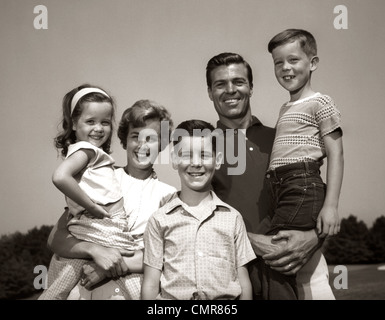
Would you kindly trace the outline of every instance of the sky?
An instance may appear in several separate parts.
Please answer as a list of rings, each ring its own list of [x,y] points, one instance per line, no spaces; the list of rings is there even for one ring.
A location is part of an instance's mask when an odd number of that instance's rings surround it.
[[[271,56],[267,50],[267,44],[274,35],[287,28],[301,28],[310,31],[317,40],[320,63],[312,79],[312,89],[332,96],[342,114],[345,171],[339,206],[341,219],[353,214],[370,227],[376,218],[385,214],[385,178],[383,130],[385,117],[385,65],[382,61],[385,50],[385,0],[237,0],[45,0],[0,0],[0,146],[2,153],[0,164],[0,235],[26,231],[35,227],[55,224],[62,213],[65,205],[64,196],[52,185],[51,174],[62,161],[53,145],[53,140],[59,129],[62,97],[70,90],[84,83],[90,83],[106,89],[117,101],[117,121],[125,109],[140,99],[152,99],[162,104],[171,112],[175,125],[186,119],[203,119],[215,125],[217,116],[207,94],[205,67],[210,58],[221,52],[235,52],[241,54],[251,65],[254,75],[254,93],[251,100],[252,112],[266,125],[274,127],[280,106],[289,98],[287,92],[275,80]],[[179,188],[178,177],[169,164],[157,163],[155,167],[160,180]],[[115,134],[113,141],[113,155],[117,165],[125,165],[125,154]],[[39,11],[33,11],[39,4],[47,8],[47,25],[43,25]],[[334,9],[343,4],[346,14]],[[325,164],[322,168],[323,176],[326,170]]]

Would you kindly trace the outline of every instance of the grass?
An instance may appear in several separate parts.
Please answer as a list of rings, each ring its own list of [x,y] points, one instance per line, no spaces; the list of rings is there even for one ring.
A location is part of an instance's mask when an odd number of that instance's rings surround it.
[[[329,274],[330,284],[337,300],[385,300],[385,270],[381,271],[377,270],[379,266],[385,264],[369,264],[365,265],[346,265],[347,269],[347,289],[336,289],[333,284],[335,280],[340,284],[339,278],[335,279],[342,273],[338,272],[334,273],[335,265],[329,265]],[[40,294],[39,293],[23,300],[36,300]]]
[[[346,265],[347,269],[347,289],[336,289],[333,284],[335,280],[340,283],[339,278],[336,279],[342,272],[338,272],[334,273],[334,266],[329,266],[329,272],[330,284],[337,300],[385,300],[385,270],[380,271],[376,269],[382,264],[369,264],[367,265]]]

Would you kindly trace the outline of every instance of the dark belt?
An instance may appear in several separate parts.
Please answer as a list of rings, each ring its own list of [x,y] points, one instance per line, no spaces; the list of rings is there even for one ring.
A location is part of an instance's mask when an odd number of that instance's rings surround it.
[[[274,169],[267,171],[265,177],[268,179],[275,177],[276,178],[280,178],[284,176],[290,172],[296,171],[296,170],[304,172],[319,172],[320,168],[320,164],[317,162],[298,162],[290,164],[281,166],[280,166]]]

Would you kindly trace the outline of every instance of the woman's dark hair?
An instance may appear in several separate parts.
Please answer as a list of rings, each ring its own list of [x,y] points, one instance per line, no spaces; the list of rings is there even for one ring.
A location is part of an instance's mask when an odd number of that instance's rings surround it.
[[[125,150],[127,146],[127,138],[129,131],[129,125],[131,124],[134,128],[143,127],[145,126],[146,121],[152,119],[161,121],[167,121],[169,128],[167,135],[161,134],[161,142],[160,147],[164,148],[168,145],[170,141],[170,137],[173,125],[173,122],[170,114],[165,107],[154,101],[148,100],[138,100],[130,107],[125,110],[121,118],[118,128],[118,132],[117,132],[120,142]]]

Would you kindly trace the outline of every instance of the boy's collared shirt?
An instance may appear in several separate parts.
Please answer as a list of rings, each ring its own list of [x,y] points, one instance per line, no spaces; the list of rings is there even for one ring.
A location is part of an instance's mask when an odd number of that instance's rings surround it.
[[[256,257],[248,238],[243,220],[239,212],[223,202],[216,196],[214,192],[210,192],[210,196],[205,198],[198,207],[189,207],[178,198],[178,193],[174,194],[170,201],[152,215],[147,225],[145,236],[145,244],[144,263],[152,267],[162,271],[160,299],[207,299],[211,300],[218,299],[235,299],[242,293],[238,278],[237,268],[245,265]]]

